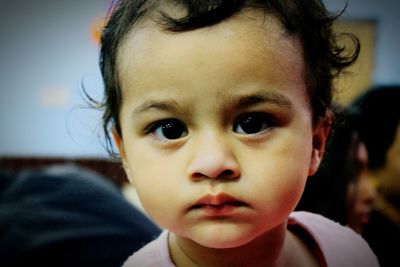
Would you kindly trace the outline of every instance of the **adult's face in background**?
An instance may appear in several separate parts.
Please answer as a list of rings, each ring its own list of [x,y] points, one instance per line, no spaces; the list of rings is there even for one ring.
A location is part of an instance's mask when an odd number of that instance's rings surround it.
[[[363,142],[359,142],[357,147],[356,160],[359,165],[359,171],[355,183],[351,184],[349,188],[349,199],[353,199],[353,209],[350,216],[348,224],[352,229],[361,234],[363,229],[364,225],[368,223],[372,207],[373,202],[376,196],[376,191],[375,187],[372,183],[367,174],[368,155],[366,147]]]
[[[376,173],[378,185],[378,190],[389,200],[398,207],[400,207],[400,123],[399,123],[395,137],[395,138],[392,144],[389,148],[386,153],[386,158],[385,163]]]

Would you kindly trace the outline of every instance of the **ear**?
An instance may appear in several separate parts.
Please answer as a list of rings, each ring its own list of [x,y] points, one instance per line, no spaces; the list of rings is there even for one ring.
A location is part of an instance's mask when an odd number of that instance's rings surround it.
[[[132,182],[130,169],[128,164],[126,155],[123,141],[121,136],[114,127],[112,130],[112,131],[114,142],[118,150],[121,157],[122,164],[126,174],[129,180],[130,181]]]
[[[314,128],[313,133],[313,147],[311,156],[311,160],[309,170],[309,176],[314,175],[318,169],[323,157],[325,150],[325,146],[330,132],[332,121],[332,114],[328,113],[325,118],[318,121]]]

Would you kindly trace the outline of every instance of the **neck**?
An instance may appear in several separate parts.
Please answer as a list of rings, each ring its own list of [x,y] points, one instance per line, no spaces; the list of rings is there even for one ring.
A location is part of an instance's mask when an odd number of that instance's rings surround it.
[[[214,267],[259,266],[280,267],[284,261],[283,256],[287,250],[283,249],[286,243],[285,239],[287,238],[286,231],[286,223],[285,223],[265,233],[246,244],[237,247],[224,249],[215,249],[202,246],[190,240],[170,234],[169,240],[170,252],[173,260],[176,266],[181,267],[205,266]]]

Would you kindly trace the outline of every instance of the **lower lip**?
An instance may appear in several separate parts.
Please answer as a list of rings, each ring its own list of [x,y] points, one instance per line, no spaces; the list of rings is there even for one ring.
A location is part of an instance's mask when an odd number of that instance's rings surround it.
[[[244,207],[244,205],[242,205],[235,203],[223,203],[225,204],[215,205],[202,205],[198,207],[194,208],[194,210],[204,213],[207,216],[216,217],[227,216],[231,216],[239,212],[240,209]]]

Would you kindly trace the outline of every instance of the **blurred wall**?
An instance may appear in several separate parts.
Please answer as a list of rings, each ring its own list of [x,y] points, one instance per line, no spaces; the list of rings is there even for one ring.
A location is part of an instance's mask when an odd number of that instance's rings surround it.
[[[328,9],[332,11],[339,11],[348,3],[346,11],[342,18],[351,19],[363,19],[374,20],[376,23],[376,29],[377,37],[375,45],[375,65],[373,79],[373,83],[387,84],[394,83],[400,83],[400,55],[399,51],[400,45],[400,0],[383,0],[379,1],[375,0],[324,0]]]
[[[105,157],[106,153],[101,145],[100,113],[84,108],[85,104],[82,100],[82,84],[91,95],[101,99],[102,95],[102,86],[98,66],[98,47],[93,37],[93,28],[97,21],[103,17],[108,8],[110,0],[34,0],[0,0],[0,150],[0,156],[88,157]],[[374,83],[400,83],[400,55],[398,51],[400,44],[400,20],[398,14],[400,10],[400,0],[348,0],[348,6],[344,17],[348,19],[374,19],[377,23],[377,32],[374,78]],[[339,11],[346,5],[346,0],[326,0],[326,6],[332,11]]]
[[[11,0],[1,0],[0,15],[0,130],[0,156],[63,156],[68,157],[83,156],[87,157],[92,156],[101,157],[105,155],[97,135],[99,131],[97,125],[100,117],[99,113],[82,107],[86,104],[82,101],[82,83],[87,91],[101,98],[101,85],[98,64],[98,45],[92,35],[92,26],[103,17],[109,5],[110,0]]]

